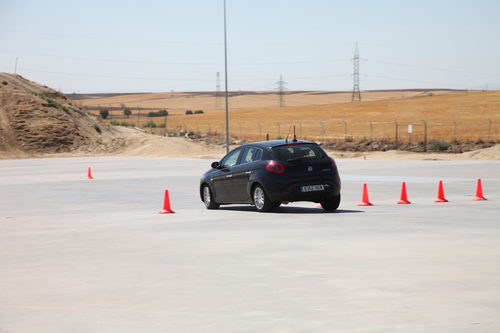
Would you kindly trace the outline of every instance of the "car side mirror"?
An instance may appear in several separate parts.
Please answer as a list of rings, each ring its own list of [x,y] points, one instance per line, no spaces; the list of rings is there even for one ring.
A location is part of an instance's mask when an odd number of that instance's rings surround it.
[[[220,169],[220,165],[221,166],[219,162],[215,161],[217,162],[213,162],[211,165],[212,168],[215,169]]]

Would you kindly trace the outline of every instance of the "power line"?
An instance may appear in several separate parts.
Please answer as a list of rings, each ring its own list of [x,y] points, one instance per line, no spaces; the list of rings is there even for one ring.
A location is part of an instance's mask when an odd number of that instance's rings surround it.
[[[407,64],[389,62],[370,59],[365,59],[370,62],[389,65],[396,66],[413,68],[430,70],[433,71],[439,71],[456,73],[460,73],[478,75],[499,76],[500,76],[500,74],[496,73],[490,73],[476,72],[466,71],[451,69],[432,67],[419,65]]]
[[[0,52],[20,54],[25,54],[48,57],[61,58],[80,60],[94,61],[118,63],[144,64],[161,65],[177,65],[200,66],[222,66],[222,63],[214,63],[172,62],[141,60],[131,60],[112,58],[100,58],[88,57],[74,56],[51,54],[35,52],[25,51],[20,52],[3,49],[0,49]],[[323,60],[300,60],[285,62],[262,62],[236,63],[228,64],[228,66],[249,66],[272,65],[306,64],[311,63],[324,63],[348,61],[351,59],[325,59]]]

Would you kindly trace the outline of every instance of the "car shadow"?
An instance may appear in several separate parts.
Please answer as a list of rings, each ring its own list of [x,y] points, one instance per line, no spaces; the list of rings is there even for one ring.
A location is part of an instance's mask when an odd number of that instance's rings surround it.
[[[328,212],[325,211],[321,208],[296,207],[295,207],[280,206],[269,213],[282,213],[305,214],[336,214],[359,213],[363,213],[366,211],[359,210],[355,210],[337,209],[336,211]],[[257,213],[257,212],[254,206],[221,206],[219,210],[237,211],[246,212],[253,212]]]

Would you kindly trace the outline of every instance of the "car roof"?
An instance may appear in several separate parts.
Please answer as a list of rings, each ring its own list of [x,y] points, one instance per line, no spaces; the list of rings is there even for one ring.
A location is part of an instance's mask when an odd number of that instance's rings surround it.
[[[311,144],[316,144],[315,142],[306,140],[293,140],[291,139],[287,140],[272,140],[249,143],[242,146],[250,146],[248,145],[259,146],[265,148],[271,148],[279,146],[297,144],[307,144],[307,143]]]

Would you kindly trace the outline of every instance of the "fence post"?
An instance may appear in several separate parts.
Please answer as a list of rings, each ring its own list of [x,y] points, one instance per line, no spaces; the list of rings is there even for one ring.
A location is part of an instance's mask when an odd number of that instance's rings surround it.
[[[165,114],[164,119],[164,135],[166,138],[167,134],[167,117]]]
[[[344,141],[346,141],[347,137],[347,121],[344,120],[343,122],[344,124]]]
[[[427,124],[425,120],[422,120],[422,122],[424,126],[424,152],[427,152]]]
[[[370,130],[370,141],[373,141],[373,125],[372,121],[369,122]]]
[[[396,151],[398,148],[398,124],[396,120],[395,122],[395,139]]]
[[[488,141],[491,141],[491,135],[492,123],[491,119],[487,119],[488,123]]]
[[[457,124],[455,120],[451,121],[453,122],[453,140],[456,141],[457,141]]]

